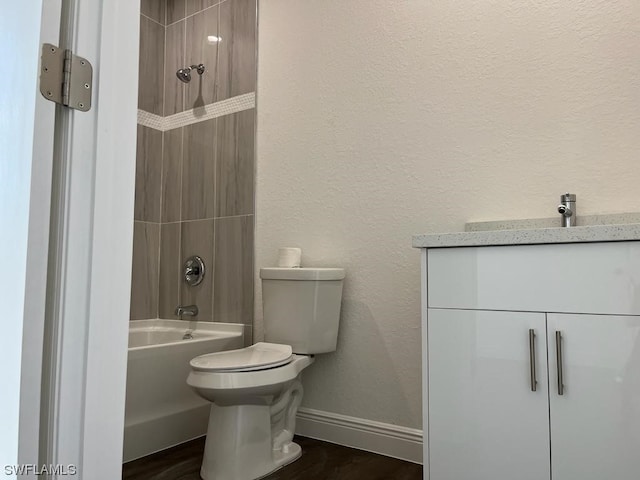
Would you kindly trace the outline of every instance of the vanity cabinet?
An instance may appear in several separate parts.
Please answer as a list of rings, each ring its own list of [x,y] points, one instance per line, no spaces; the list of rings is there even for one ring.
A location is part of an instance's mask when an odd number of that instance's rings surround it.
[[[606,243],[424,249],[423,260],[423,304],[425,480],[481,480],[498,479],[541,480],[636,480],[640,474],[640,242]]]

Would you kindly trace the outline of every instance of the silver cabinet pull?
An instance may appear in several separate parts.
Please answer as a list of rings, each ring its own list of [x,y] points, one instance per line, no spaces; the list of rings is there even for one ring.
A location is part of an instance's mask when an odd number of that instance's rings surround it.
[[[535,340],[535,334],[534,329],[529,329],[529,337],[530,369],[530,377],[531,391],[534,392],[537,390],[536,365]]]
[[[563,376],[562,353],[562,335],[561,331],[555,331],[556,341],[556,350],[557,372],[557,379],[558,395],[563,395],[564,391]]]

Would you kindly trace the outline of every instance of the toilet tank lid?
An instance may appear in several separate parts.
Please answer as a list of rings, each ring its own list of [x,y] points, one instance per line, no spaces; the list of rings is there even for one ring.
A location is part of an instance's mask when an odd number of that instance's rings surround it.
[[[292,268],[272,267],[270,268],[260,268],[260,277],[263,279],[290,280],[307,280],[311,281],[334,280],[340,280],[345,278],[345,270],[341,268]]]

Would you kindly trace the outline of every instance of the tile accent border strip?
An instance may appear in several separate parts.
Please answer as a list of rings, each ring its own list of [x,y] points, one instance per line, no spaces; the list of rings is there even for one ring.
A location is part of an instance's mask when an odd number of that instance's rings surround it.
[[[153,114],[143,110],[138,109],[138,116],[137,121],[138,125],[140,125],[155,129],[155,130],[164,131],[163,126],[164,122],[164,118],[160,116]]]
[[[241,95],[218,102],[182,112],[166,117],[159,116],[142,110],[138,110],[138,124],[161,131],[166,131],[185,126],[250,109],[255,107],[255,92]]]

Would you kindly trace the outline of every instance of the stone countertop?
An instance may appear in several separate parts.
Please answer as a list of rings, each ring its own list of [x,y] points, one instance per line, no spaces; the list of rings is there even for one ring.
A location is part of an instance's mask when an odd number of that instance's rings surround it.
[[[539,244],[578,243],[640,240],[640,223],[600,225],[586,225],[567,228],[560,227],[544,228],[509,228],[508,222],[500,222],[500,225],[508,227],[498,230],[473,230],[473,224],[468,224],[467,229],[471,231],[453,233],[427,234],[413,235],[412,246],[416,248],[436,248],[478,246],[493,246]],[[514,221],[516,225],[523,221]]]

